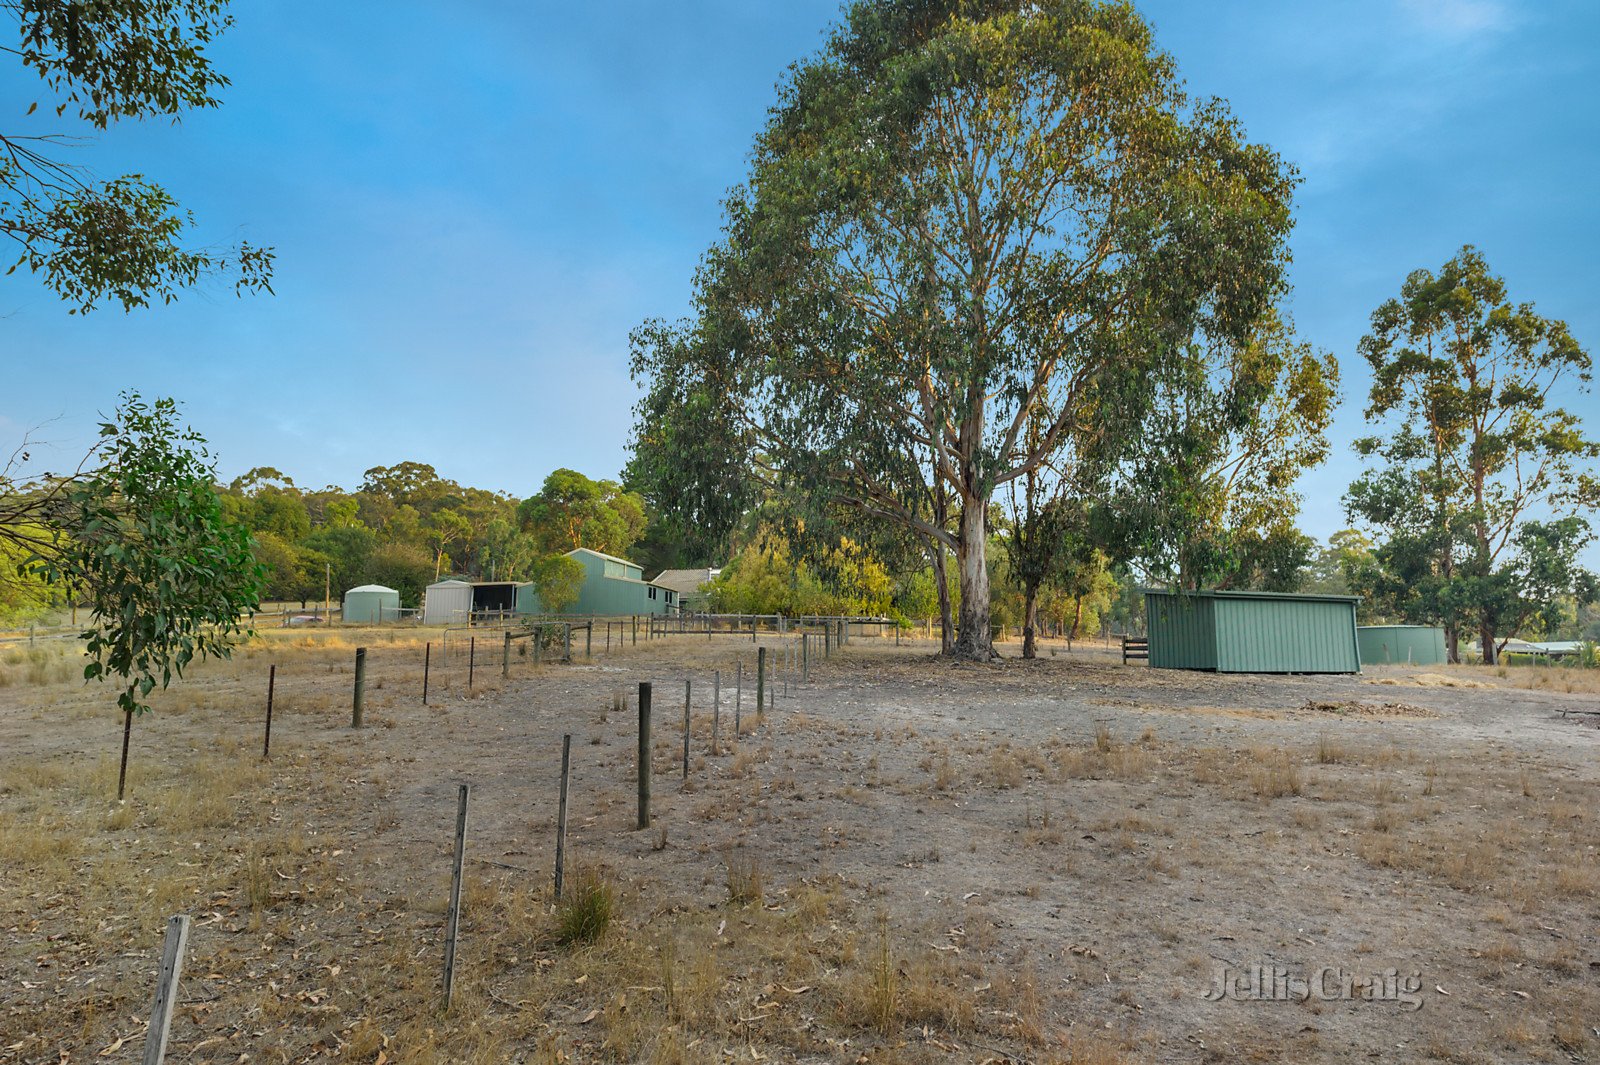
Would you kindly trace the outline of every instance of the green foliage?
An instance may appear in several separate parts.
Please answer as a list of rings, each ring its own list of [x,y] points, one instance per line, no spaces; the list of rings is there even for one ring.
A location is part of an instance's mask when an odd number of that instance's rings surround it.
[[[544,553],[563,553],[580,547],[624,557],[628,550],[643,535],[646,524],[644,499],[611,481],[595,481],[578,472],[564,468],[553,471],[545,480],[539,492],[521,503],[517,512],[522,530],[531,535]]]
[[[42,617],[64,604],[66,600],[65,589],[50,584],[24,566],[32,551],[16,543],[10,543],[0,536],[0,624],[11,624],[35,620]],[[46,535],[46,530],[36,527],[30,532],[36,536]]]
[[[367,583],[378,583],[374,577],[371,564],[377,545],[377,536],[372,530],[363,526],[350,526],[338,527],[326,526],[312,532],[305,540],[303,547],[324,559],[332,568],[327,575],[332,588],[341,590]],[[313,577],[322,576],[314,573]]]
[[[373,550],[365,568],[366,576],[363,580],[339,586],[346,589],[362,583],[373,583],[394,589],[399,593],[402,606],[415,609],[421,605],[425,588],[434,577],[434,563],[423,549],[415,544],[401,543],[381,544]]]
[[[1345,501],[1350,514],[1378,533],[1381,542],[1357,575],[1357,589],[1374,597],[1386,611],[1407,620],[1446,625],[1452,646],[1461,630],[1476,629],[1487,662],[1495,662],[1498,642],[1530,625],[1550,625],[1563,599],[1590,600],[1596,596],[1596,578],[1576,564],[1577,555],[1594,537],[1587,517],[1600,502],[1600,484],[1593,467],[1600,444],[1584,437],[1581,418],[1559,404],[1562,398],[1587,392],[1592,362],[1563,322],[1538,316],[1530,303],[1513,304],[1479,252],[1466,246],[1436,274],[1422,269],[1408,276],[1399,296],[1378,308],[1360,348],[1373,373],[1367,418],[1387,425],[1388,432],[1358,441],[1357,448],[1373,464],[1352,484]]]
[[[646,494],[682,528],[720,543],[764,485],[852,507],[955,556],[962,586],[957,654],[990,657],[987,510],[996,488],[1048,462],[1071,481],[1118,450],[1146,402],[1150,369],[1196,340],[1239,343],[1280,292],[1293,175],[1272,152],[1248,143],[1220,102],[1192,103],[1131,5],[1116,3],[939,2],[853,4],[821,54],[795,65],[754,151],[749,183],[729,196],[725,229],[697,277],[695,320],[675,327],[649,322],[633,334],[633,373],[648,386],[638,410],[634,466]]]
[[[1338,367],[1332,355],[1320,355],[1295,338],[1289,325],[1270,315],[1241,344],[1193,344],[1156,368],[1151,377],[1152,401],[1123,472],[1121,491],[1107,515],[1118,525],[1112,538],[1125,558],[1141,563],[1153,580],[1183,588],[1232,587],[1296,591],[1313,545],[1293,525],[1301,501],[1293,486],[1301,472],[1323,462],[1329,453],[1327,433],[1337,399]]]
[[[166,190],[134,173],[97,183],[84,177],[79,169],[45,155],[50,137],[0,135],[0,226],[20,247],[13,269],[25,265],[80,313],[109,298],[127,309],[175,299],[179,292],[211,274],[234,274],[236,291],[270,290],[273,251],[243,243],[233,249],[187,248],[181,241],[194,222]],[[205,50],[230,23],[225,0],[18,0],[3,7],[18,20],[19,41],[12,53],[39,76],[59,119],[69,112],[92,129],[103,130],[117,119],[177,115],[188,109],[216,107],[227,79],[212,66]]]
[[[933,569],[929,566],[902,576],[897,583],[891,607],[901,616],[910,619],[919,619],[937,617],[939,613],[937,581]]]
[[[552,554],[540,559],[533,567],[530,576],[543,611],[547,613],[562,613],[578,601],[586,574],[584,565],[566,554]]]
[[[252,554],[248,530],[225,521],[204,439],[178,424],[176,404],[168,398],[146,403],[136,392],[124,394],[114,421],[101,424],[100,466],[68,488],[57,547],[33,559],[31,566],[50,583],[72,588],[91,612],[86,641],[85,679],[115,679],[123,685],[117,705],[131,715],[149,710],[144,700],[158,684],[164,688],[196,658],[227,657],[261,591],[262,573]]]
[[[1314,548],[1301,590],[1319,594],[1352,594],[1359,573],[1373,563],[1373,543],[1370,537],[1357,529],[1345,529],[1331,535],[1326,545]],[[1368,611],[1368,604],[1363,603],[1361,610]]]
[[[314,594],[320,595],[323,585],[323,567],[318,563],[314,577],[310,570],[309,564],[312,553],[306,552],[271,532],[259,532],[254,537],[253,556],[262,569],[263,579],[262,597],[270,600],[303,601]]]
[[[759,542],[752,542],[724,568],[708,589],[712,608],[719,612],[752,614],[886,616],[892,608],[894,582],[885,567],[860,545],[846,538],[818,552],[814,559],[794,558],[788,540],[772,535]]]
[[[470,536],[472,529],[470,521],[449,507],[442,507],[431,515],[422,525],[423,537],[435,556],[435,578],[439,575],[446,559],[446,551],[449,546]]]

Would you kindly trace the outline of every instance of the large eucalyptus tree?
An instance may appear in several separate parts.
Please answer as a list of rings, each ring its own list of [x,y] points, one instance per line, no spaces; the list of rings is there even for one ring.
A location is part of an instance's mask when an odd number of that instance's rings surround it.
[[[1383,431],[1356,443],[1373,464],[1353,483],[1345,501],[1350,514],[1382,534],[1375,565],[1366,568],[1362,586],[1408,619],[1445,624],[1451,655],[1456,658],[1459,632],[1477,630],[1485,663],[1494,664],[1504,640],[1532,621],[1555,622],[1563,598],[1592,602],[1600,592],[1595,576],[1578,564],[1578,555],[1594,538],[1589,516],[1600,503],[1600,442],[1588,437],[1581,419],[1566,403],[1589,390],[1593,361],[1562,321],[1539,315],[1531,303],[1514,303],[1479,251],[1468,245],[1436,272],[1418,269],[1372,316],[1372,329],[1359,346],[1373,373],[1367,416]]]
[[[955,552],[961,589],[956,654],[976,659],[993,656],[987,547],[989,504],[997,488],[1044,468],[1071,478],[1080,463],[1106,461],[1134,431],[1152,391],[1150,371],[1200,339],[1242,340],[1280,292],[1294,176],[1275,153],[1249,142],[1220,101],[1192,101],[1131,3],[1085,0],[864,0],[851,6],[821,53],[795,66],[755,148],[748,185],[730,195],[724,237],[708,254],[697,282],[697,320],[674,329],[651,324],[635,335],[635,374],[650,383],[635,451],[668,480],[724,484],[751,467],[792,480],[918,532],[936,555]],[[647,491],[659,507],[674,505],[669,493]]]

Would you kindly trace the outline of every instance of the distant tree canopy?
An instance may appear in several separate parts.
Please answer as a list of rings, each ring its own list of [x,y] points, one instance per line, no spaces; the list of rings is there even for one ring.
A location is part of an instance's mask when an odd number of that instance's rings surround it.
[[[237,291],[270,290],[273,251],[243,243],[229,249],[184,244],[194,220],[165,189],[134,173],[99,181],[64,158],[71,139],[62,132],[0,133],[0,230],[14,242],[18,256],[12,268],[25,267],[81,313],[109,299],[129,310],[155,301],[168,302],[207,275],[231,275]],[[187,110],[217,107],[228,79],[212,65],[206,49],[231,23],[226,0],[5,0],[0,11],[16,21],[15,47],[6,49],[39,76],[41,93],[16,120],[22,126],[40,106],[91,130],[104,130],[119,119],[176,118]]]
[[[591,479],[567,468],[552,472],[536,494],[520,501],[505,494],[459,484],[441,476],[432,465],[409,461],[366,470],[359,488],[349,492],[334,486],[309,491],[272,466],[253,469],[221,489],[224,514],[255,532],[255,556],[263,566],[266,598],[296,602],[320,601],[326,587],[336,601],[351,587],[372,582],[397,589],[405,606],[417,607],[428,584],[447,573],[472,579],[533,582],[546,610],[559,610],[576,600],[583,567],[562,555],[576,545],[616,554],[626,553],[647,527],[644,501],[611,481]]]
[[[1477,634],[1485,662],[1494,663],[1502,640],[1533,623],[1546,628],[1558,626],[1564,603],[1593,601],[1600,592],[1595,576],[1577,565],[1578,553],[1594,539],[1589,517],[1600,502],[1600,482],[1594,467],[1600,444],[1585,435],[1581,419],[1562,402],[1589,389],[1592,361],[1562,321],[1541,317],[1530,303],[1513,303],[1479,251],[1466,246],[1437,273],[1419,269],[1407,278],[1398,297],[1379,306],[1360,348],[1374,374],[1366,416],[1387,430],[1357,442],[1370,467],[1352,484],[1345,500],[1350,515],[1377,534],[1371,560],[1358,571],[1360,589],[1406,620],[1445,624],[1452,656],[1462,631]]]
[[[675,326],[649,322],[634,333],[634,373],[644,384],[630,478],[653,504],[702,537],[724,536],[767,483],[857,509],[918,538],[937,572],[953,557],[960,589],[955,654],[991,657],[990,504],[997,489],[1036,470],[1075,484],[1094,482],[1098,465],[1117,459],[1151,403],[1156,370],[1193,348],[1238,352],[1281,292],[1293,173],[1269,150],[1250,143],[1219,101],[1192,102],[1182,92],[1171,58],[1154,48],[1148,27],[1128,3],[918,0],[853,3],[821,53],[795,66],[755,147],[748,183],[730,194],[724,231],[697,277],[694,319]]]
[[[574,470],[556,469],[545,479],[540,491],[520,504],[517,513],[522,530],[532,536],[536,544],[546,553],[561,553],[582,547],[622,557],[641,538],[647,525],[644,499],[611,481],[595,481]]]

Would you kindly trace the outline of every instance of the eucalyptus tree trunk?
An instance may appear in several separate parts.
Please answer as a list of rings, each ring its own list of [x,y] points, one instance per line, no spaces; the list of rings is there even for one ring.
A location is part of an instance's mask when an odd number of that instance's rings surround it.
[[[1492,666],[1498,664],[1498,649],[1495,630],[1493,624],[1486,618],[1480,622],[1480,640],[1482,648],[1483,665]]]
[[[1038,626],[1038,583],[1027,584],[1024,590],[1024,614],[1022,658],[1033,659],[1037,657],[1036,631]]]
[[[949,592],[945,550],[942,544],[935,543],[931,553],[940,614],[941,653],[948,655],[953,650],[954,638],[952,608]]]
[[[955,634],[952,605],[949,592],[947,565],[947,552],[944,544],[935,537],[930,547],[940,614],[941,642],[941,655],[949,655],[953,652]],[[935,521],[938,530],[948,529],[948,506],[946,490],[935,469],[934,509]]]
[[[991,590],[986,561],[987,532],[984,500],[968,497],[962,500],[958,557],[961,596],[954,653],[957,657],[978,661],[989,661],[996,658],[990,625],[991,613]]]

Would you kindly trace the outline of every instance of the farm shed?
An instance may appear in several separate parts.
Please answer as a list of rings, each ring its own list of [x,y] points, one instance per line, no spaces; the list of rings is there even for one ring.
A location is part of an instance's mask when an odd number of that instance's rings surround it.
[[[509,613],[518,610],[519,590],[525,586],[521,582],[502,581],[472,582],[456,579],[447,579],[428,586],[424,595],[423,624],[465,623],[470,620],[470,615],[502,612]]]
[[[345,622],[371,623],[398,619],[400,615],[400,598],[398,590],[375,584],[370,584],[349,589],[343,597],[342,618]]]
[[[641,567],[627,560],[580,547],[566,554],[584,566],[586,573],[578,600],[567,612],[572,614],[598,616],[618,616],[677,613],[678,608],[678,594],[676,590],[643,580]]]
[[[1443,627],[1412,625],[1377,625],[1357,627],[1357,637],[1362,665],[1396,664],[1419,665],[1433,665],[1447,663],[1447,654]]]
[[[466,622],[472,608],[472,586],[470,582],[454,579],[448,579],[431,584],[425,589],[423,603],[423,623],[428,625]]]
[[[1358,597],[1217,590],[1183,593],[1146,588],[1145,595],[1150,667],[1158,668],[1265,673],[1356,673],[1360,667],[1355,618]]]

